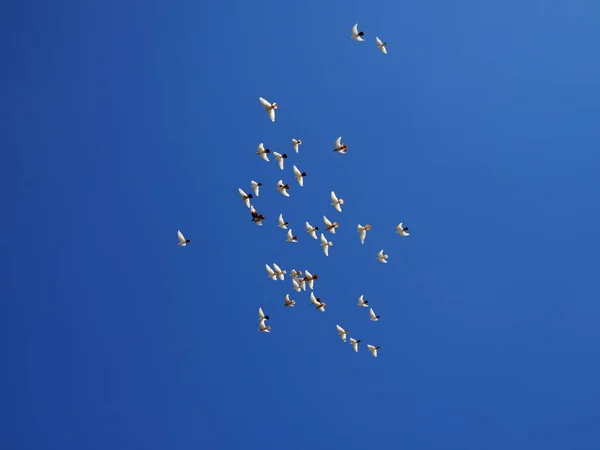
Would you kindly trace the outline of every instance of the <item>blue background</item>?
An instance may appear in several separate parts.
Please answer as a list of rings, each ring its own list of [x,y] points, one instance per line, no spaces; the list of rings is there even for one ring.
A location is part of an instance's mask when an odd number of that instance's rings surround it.
[[[600,3],[588,1],[300,1],[227,2],[122,0],[49,2],[21,0],[1,4],[2,79],[0,188],[2,193],[1,374],[0,447],[7,450],[178,449],[338,449],[575,450],[600,448],[598,235],[600,72]],[[329,304],[324,315],[309,305],[308,292],[293,293],[290,280],[268,281],[264,263],[319,273],[314,292]],[[304,220],[322,226],[322,214],[341,223],[328,259],[303,229]],[[251,178],[265,184],[254,205],[268,217],[263,228],[253,225],[236,189],[248,190]],[[378,358],[341,342],[334,327],[338,323],[364,342],[382,346]],[[258,142],[289,155],[284,172],[254,155]],[[275,222],[281,211],[300,241],[289,245]],[[355,301],[363,293],[382,318],[375,324]],[[277,121],[271,124],[257,97],[278,102]],[[271,316],[271,334],[257,332],[257,307]],[[331,189],[347,201],[340,215],[328,203]],[[301,190],[292,178],[292,163],[309,173]],[[361,44],[347,39],[356,21],[368,40]],[[351,149],[346,156],[331,152],[339,134]],[[361,247],[355,225],[359,222],[373,227]],[[289,200],[274,191],[279,178],[291,184]],[[188,248],[177,247],[177,229],[194,241]],[[393,234],[399,221],[410,227],[410,238]],[[388,56],[376,50],[375,35],[388,42]],[[390,256],[387,266],[376,261],[376,254],[382,247]],[[282,307],[286,292],[299,302],[294,309]],[[292,151],[291,137],[304,140],[298,155]]]

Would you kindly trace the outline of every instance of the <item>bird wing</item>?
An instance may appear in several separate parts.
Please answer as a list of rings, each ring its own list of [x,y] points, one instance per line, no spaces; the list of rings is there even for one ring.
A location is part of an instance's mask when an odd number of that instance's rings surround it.
[[[260,187],[256,181],[251,180],[251,185],[255,195],[258,196],[259,196],[259,189]]]
[[[261,97],[259,97],[259,99],[262,105],[266,108],[270,108],[272,106],[270,102],[269,102],[265,99]]]
[[[332,225],[332,224],[326,216],[323,216],[323,220],[326,226],[327,227],[333,226]]]
[[[269,277],[270,278],[275,281],[276,277],[275,273],[268,264],[265,264],[265,267]]]
[[[339,137],[338,138],[335,143],[335,148],[337,149],[341,147],[341,142],[342,138],[341,136]]]
[[[316,306],[320,306],[322,304],[318,301],[317,300],[315,296],[314,297],[314,292],[311,292],[310,297],[310,302]]]
[[[375,319],[376,318],[376,314],[374,312],[372,308],[370,308],[370,313],[369,311],[371,319]]]
[[[272,122],[276,121],[275,120],[275,111],[274,109],[270,109],[269,112],[269,117]]]
[[[269,162],[269,157],[268,159],[267,153],[261,152],[263,153],[259,153],[260,157],[264,160],[268,162]]]
[[[178,230],[178,239],[181,244],[185,243],[185,238],[181,232],[181,231]]]
[[[353,26],[352,30],[352,34],[355,36],[359,35],[358,34],[358,23],[357,23]]]

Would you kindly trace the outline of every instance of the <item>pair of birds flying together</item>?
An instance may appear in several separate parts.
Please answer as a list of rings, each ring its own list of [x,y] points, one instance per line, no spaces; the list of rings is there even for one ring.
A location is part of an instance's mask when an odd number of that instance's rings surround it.
[[[359,42],[361,42],[365,41],[364,37],[364,32],[358,30],[358,23],[356,23],[352,28],[352,32],[350,38],[355,40]],[[382,52],[382,53],[387,54],[387,42],[383,42],[377,37],[376,36],[376,41],[378,49]]]

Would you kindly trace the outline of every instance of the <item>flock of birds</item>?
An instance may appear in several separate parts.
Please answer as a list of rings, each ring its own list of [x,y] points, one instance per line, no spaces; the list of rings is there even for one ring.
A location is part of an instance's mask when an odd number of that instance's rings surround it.
[[[310,289],[310,302],[319,312],[325,312],[326,303],[314,294],[314,282],[319,279],[318,274],[312,274],[307,270],[303,272],[291,269],[290,274],[294,291],[301,292]],[[251,180],[250,185],[253,193],[247,193],[239,187],[238,192],[242,200],[251,213],[251,221],[262,227],[266,215],[258,213],[250,200],[259,196],[262,183]],[[284,162],[288,157],[286,153],[282,154],[265,147],[263,143],[259,143],[256,154],[266,162],[270,162],[269,155],[274,157],[280,169],[284,171]],[[265,264],[268,279],[284,281],[287,270],[283,270],[274,262],[272,266]],[[336,324],[337,332],[343,342],[349,341],[354,351],[358,352],[360,340],[349,336],[350,331]],[[288,226],[290,222],[284,221],[283,214],[279,214],[278,221],[278,227],[287,230],[286,243],[298,243],[298,238]],[[259,306],[258,311],[258,331],[267,333],[271,331],[271,326],[266,324],[270,318]],[[279,109],[276,102],[272,103],[263,98],[258,98],[273,123],[276,119],[275,110]],[[375,322],[379,320],[380,316],[376,314],[362,294],[358,299],[357,306],[365,308],[369,308],[370,320]],[[335,235],[340,223],[336,221],[331,221],[324,214],[323,221],[325,226],[324,231]],[[333,246],[333,242],[328,240],[323,232],[320,232],[320,245],[325,256],[329,256],[329,248]],[[331,204],[337,212],[341,213],[344,200],[331,191],[330,196]],[[348,148],[341,136],[336,139],[333,152],[340,154],[347,154]],[[371,224],[357,224],[357,230],[361,244],[365,242],[367,231],[371,230]],[[293,174],[299,186],[303,187],[306,173],[293,164]],[[290,197],[288,191],[291,186],[279,179],[275,189],[285,197]],[[305,227],[307,234],[314,239],[319,240],[316,232],[320,231],[318,226],[313,226],[306,220]],[[358,24],[354,24],[350,38],[360,42],[364,41],[364,32],[358,30]],[[396,226],[396,233],[402,236],[409,236],[408,227],[404,227],[402,222]],[[191,242],[178,230],[178,245],[184,247]],[[295,307],[296,301],[290,298],[290,294],[285,294],[284,301],[284,307]],[[291,142],[295,153],[299,153],[299,149],[302,144],[302,140],[293,138]],[[382,248],[377,255],[377,259],[382,263],[387,263],[388,256]],[[387,55],[387,44],[376,37],[377,46],[383,53]],[[378,356],[379,346],[367,344],[367,348],[374,357]]]

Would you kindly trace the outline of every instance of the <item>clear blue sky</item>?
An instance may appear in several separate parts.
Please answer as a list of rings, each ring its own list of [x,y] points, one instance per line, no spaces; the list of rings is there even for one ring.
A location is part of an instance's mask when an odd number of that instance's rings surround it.
[[[8,450],[101,450],[226,449],[597,450],[600,446],[598,227],[599,219],[600,3],[588,1],[296,1],[21,1],[1,5],[2,79],[0,184],[2,195],[1,371],[0,448]],[[265,262],[320,274],[314,292],[329,304],[324,315],[311,308],[307,293],[293,293],[290,279],[278,283],[266,279]],[[320,226],[322,214],[341,223],[328,259],[303,229],[304,220]],[[251,178],[265,184],[255,206],[268,217],[262,229],[253,225],[236,189],[248,189]],[[337,322],[364,342],[381,346],[379,358],[372,358],[364,346],[356,353],[335,334]],[[259,142],[289,155],[284,172],[254,155]],[[289,245],[275,222],[281,211],[300,241]],[[383,318],[374,324],[355,301],[363,293]],[[280,103],[276,122],[271,124],[257,97]],[[271,334],[257,332],[257,307],[271,316]],[[347,201],[340,215],[328,203],[331,188]],[[309,173],[301,190],[292,179],[292,163]],[[354,22],[366,32],[364,44],[348,40]],[[361,247],[355,227],[358,222],[374,227]],[[351,149],[344,157],[331,151],[339,134]],[[293,185],[288,200],[274,190],[279,178]],[[194,241],[187,249],[176,246],[178,228]],[[389,55],[382,55],[375,46],[375,34],[388,42]],[[393,233],[400,220],[411,229],[407,239]],[[286,292],[299,302],[294,310],[282,307]],[[377,263],[376,254],[382,248],[390,255],[388,265]],[[297,156],[291,148],[292,136],[305,141]]]

